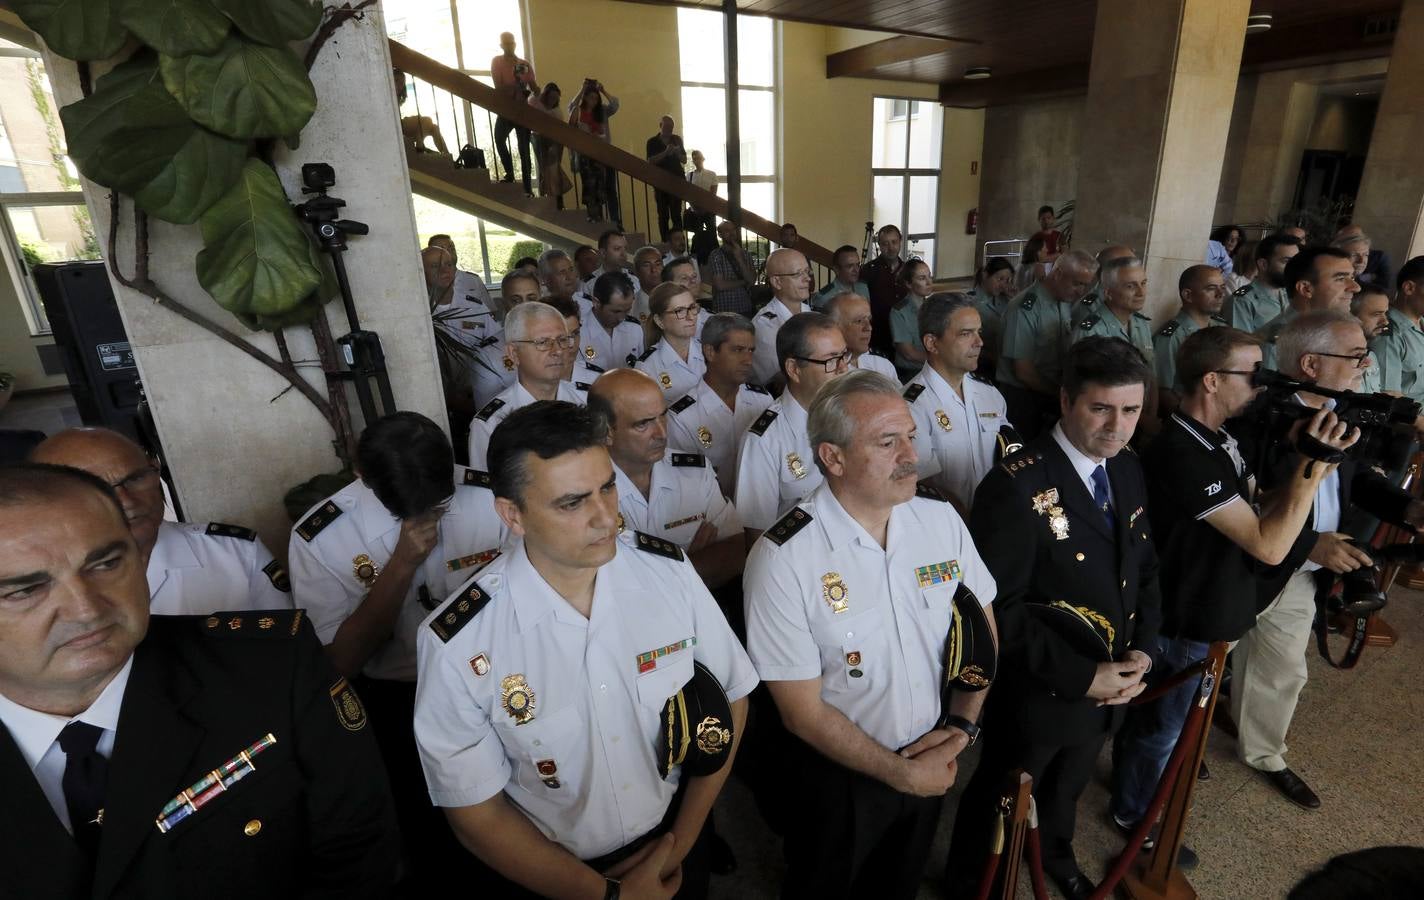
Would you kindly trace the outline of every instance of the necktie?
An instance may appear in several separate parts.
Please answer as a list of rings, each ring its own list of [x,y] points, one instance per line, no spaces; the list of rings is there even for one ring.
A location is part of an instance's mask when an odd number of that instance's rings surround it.
[[[1100,465],[1093,470],[1091,475],[1094,503],[1102,513],[1110,531],[1115,529],[1115,517],[1110,503],[1107,477],[1104,466]]]
[[[72,721],[61,732],[57,740],[67,759],[62,779],[62,787],[74,837],[82,850],[92,861],[96,856],[101,832],[101,823],[107,779],[108,760],[97,751],[97,743],[103,731],[99,727],[80,721]]]

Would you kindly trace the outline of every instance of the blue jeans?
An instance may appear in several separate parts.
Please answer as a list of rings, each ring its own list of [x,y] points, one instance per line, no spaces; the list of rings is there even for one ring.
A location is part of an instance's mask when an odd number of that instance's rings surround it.
[[[1126,722],[1113,769],[1111,811],[1122,824],[1135,824],[1145,815],[1200,685],[1199,679],[1192,678],[1148,705],[1132,710]],[[1165,669],[1160,677],[1167,678],[1207,655],[1209,643],[1158,636],[1157,664]]]

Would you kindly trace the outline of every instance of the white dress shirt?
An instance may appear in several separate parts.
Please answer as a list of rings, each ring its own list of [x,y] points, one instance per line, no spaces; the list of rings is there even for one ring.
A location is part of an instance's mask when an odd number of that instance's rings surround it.
[[[164,522],[160,527],[146,571],[150,594],[150,612],[159,615],[203,615],[218,611],[243,611],[265,609],[292,609],[293,603],[286,571],[251,530],[216,523],[202,524]]]
[[[580,347],[576,350],[583,355],[586,361],[606,370],[621,367],[632,367],[643,352],[644,336],[642,326],[637,320],[630,317],[616,325],[611,334],[600,324],[590,308],[581,319]]]
[[[920,479],[953,498],[965,512],[971,507],[975,489],[992,466],[1000,427],[1008,422],[1006,401],[996,387],[967,374],[962,379],[963,398],[928,364],[907,384],[904,394],[917,425],[916,444]]]
[[[894,365],[890,360],[867,351],[855,357],[848,365],[853,368],[872,371],[885,375],[895,383],[899,383],[899,375]]]
[[[670,446],[681,451],[704,454],[716,473],[723,494],[731,498],[735,492],[737,461],[742,438],[748,427],[774,402],[770,393],[760,386],[741,385],[734,399],[735,409],[729,408],[705,380],[700,380],[687,394],[672,403],[668,410],[668,438]]]
[[[663,391],[665,403],[669,404],[688,393],[700,382],[706,371],[706,365],[701,343],[694,338],[689,345],[688,357],[685,362],[664,336],[641,357],[635,367],[651,376]]]
[[[471,467],[487,471],[487,456],[490,437],[497,426],[514,411],[535,403],[535,398],[520,382],[516,381],[476,412],[470,423],[468,441],[468,457]],[[555,399],[582,405],[586,404],[586,390],[579,390],[571,382],[561,381],[558,386]]]
[[[755,344],[753,364],[753,381],[765,385],[770,383],[780,370],[777,360],[776,343],[776,336],[782,325],[794,315],[788,307],[774,296],[752,319],[755,333]]]
[[[652,534],[687,548],[704,521],[716,527],[716,541],[742,535],[743,527],[735,508],[723,495],[712,469],[703,455],[669,450],[653,467],[648,497],[644,497],[628,476],[615,464],[614,468],[620,508],[625,528]]]
[[[807,433],[807,414],[788,389],[749,428],[742,439],[737,464],[735,503],[746,528],[764,530],[811,493],[823,482],[823,475],[817,466]],[[768,415],[772,419],[759,434],[759,425]]]

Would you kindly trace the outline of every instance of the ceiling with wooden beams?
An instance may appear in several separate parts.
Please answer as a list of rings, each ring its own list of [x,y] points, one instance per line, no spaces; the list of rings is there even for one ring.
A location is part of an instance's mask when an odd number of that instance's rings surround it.
[[[739,12],[794,21],[887,32],[886,40],[828,56],[828,76],[870,77],[939,84],[943,101],[955,106],[983,106],[1027,93],[1041,96],[1058,92],[1079,91],[1086,86],[1097,0],[736,0]],[[1273,14],[1273,29],[1265,34],[1247,36],[1243,68],[1388,55],[1390,36],[1368,36],[1365,28],[1371,17],[1399,12],[1400,0],[1251,0],[1251,12]],[[651,4],[720,9],[722,0],[634,0]],[[962,79],[966,67],[991,66],[993,79],[969,83]]]

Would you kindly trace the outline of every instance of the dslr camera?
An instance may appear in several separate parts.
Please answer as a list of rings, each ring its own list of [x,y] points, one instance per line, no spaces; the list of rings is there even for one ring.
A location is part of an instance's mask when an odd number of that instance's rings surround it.
[[[1309,393],[1334,401],[1332,409],[1341,421],[1360,430],[1360,439],[1343,455],[1363,464],[1380,467],[1386,471],[1402,469],[1408,462],[1414,438],[1414,424],[1421,412],[1421,404],[1416,401],[1383,393],[1366,394],[1322,388],[1313,382],[1296,380],[1273,370],[1259,369],[1253,377],[1253,385],[1266,388],[1263,397],[1265,413],[1273,419],[1292,422],[1311,418],[1318,410],[1300,403],[1293,398],[1296,393]],[[1333,462],[1310,448],[1297,446],[1307,456]]]

